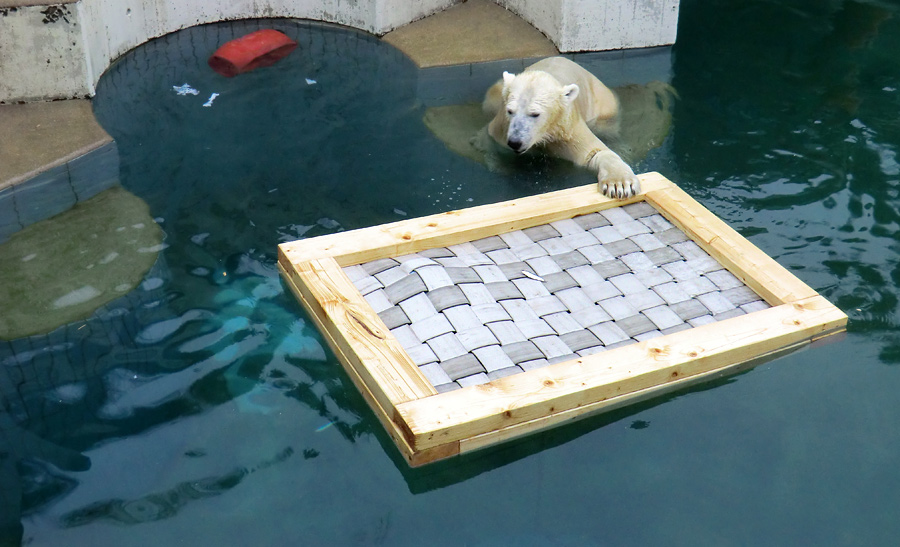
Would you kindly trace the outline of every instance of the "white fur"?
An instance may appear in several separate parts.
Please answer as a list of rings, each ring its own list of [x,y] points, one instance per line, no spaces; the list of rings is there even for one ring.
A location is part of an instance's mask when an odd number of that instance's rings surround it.
[[[517,76],[504,71],[502,80],[489,90],[485,99],[484,108],[493,118],[488,127],[488,132],[494,140],[518,153],[523,153],[536,146],[541,146],[551,153],[597,172],[599,188],[604,195],[620,199],[628,198],[640,192],[639,181],[629,166],[597,137],[592,130],[614,128],[618,121],[619,105],[614,94],[594,76],[577,64],[562,57],[552,57],[536,63]]]

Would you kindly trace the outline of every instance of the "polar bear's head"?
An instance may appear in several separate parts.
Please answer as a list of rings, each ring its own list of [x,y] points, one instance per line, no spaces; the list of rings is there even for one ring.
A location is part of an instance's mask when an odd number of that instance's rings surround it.
[[[504,71],[503,78],[502,98],[508,124],[506,145],[516,153],[523,153],[536,144],[553,140],[559,132],[567,130],[568,118],[580,88],[575,84],[561,85],[558,80],[546,72],[535,70],[515,75]]]

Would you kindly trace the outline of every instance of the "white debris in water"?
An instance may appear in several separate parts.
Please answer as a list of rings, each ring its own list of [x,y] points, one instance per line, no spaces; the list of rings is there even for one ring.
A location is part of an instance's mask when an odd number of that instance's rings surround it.
[[[307,85],[315,85],[317,82],[318,81],[308,78],[305,79]]]
[[[173,86],[173,88],[179,96],[184,96],[190,94],[195,96],[199,94],[199,91],[191,87],[189,84],[186,83],[181,86]]]
[[[21,259],[22,262],[27,262],[37,257],[37,253],[32,253],[26,256]]]
[[[204,107],[210,107],[213,105],[213,101],[220,95],[217,93],[212,93],[207,102],[202,105]]]

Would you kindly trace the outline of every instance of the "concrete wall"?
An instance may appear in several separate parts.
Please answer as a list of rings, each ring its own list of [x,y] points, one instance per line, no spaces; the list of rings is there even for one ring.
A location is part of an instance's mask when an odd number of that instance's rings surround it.
[[[0,102],[34,101],[50,98],[68,98],[85,96],[92,92],[87,69],[87,56],[82,35],[83,23],[76,3],[51,6],[0,7]]]
[[[351,26],[379,35],[455,4],[461,0],[235,0],[219,2],[204,0],[70,0],[62,4],[22,7],[0,7],[0,103],[92,96],[99,78],[113,60],[145,41],[189,26],[229,19],[287,17],[311,19]],[[527,21],[548,36],[562,52],[611,50],[672,44],[675,40],[679,0],[494,0]],[[16,2],[5,1],[0,6]]]
[[[350,26],[378,35],[451,6],[459,0],[233,0],[218,2],[203,0],[71,0],[67,3],[24,7],[4,7],[13,2],[0,2],[0,103],[93,96],[95,83],[111,62],[124,53],[148,40],[186,27],[223,20],[252,18],[287,17],[318,20]]]
[[[598,51],[649,47],[674,44],[676,38],[679,0],[494,0],[500,5],[514,12],[550,38],[561,52]]]
[[[232,0],[226,2],[210,2],[206,0],[80,0],[77,5],[86,24],[85,46],[88,56],[89,78],[94,85],[111,61],[145,41],[186,27],[223,20],[274,17],[288,17],[326,21],[357,28],[379,35],[453,5],[457,0],[374,0],[351,2],[344,0]]]

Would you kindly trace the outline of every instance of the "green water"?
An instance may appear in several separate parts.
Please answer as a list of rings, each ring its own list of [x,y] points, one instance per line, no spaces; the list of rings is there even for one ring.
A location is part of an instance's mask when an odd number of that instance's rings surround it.
[[[0,524],[15,545],[20,521],[28,545],[893,545],[900,536],[900,430],[900,332],[897,311],[900,162],[900,7],[889,1],[682,0],[670,81],[678,92],[670,137],[636,167],[664,174],[851,316],[847,336],[773,361],[742,375],[422,469],[409,469],[276,274],[275,245],[284,241],[589,183],[591,174],[542,160],[498,174],[450,152],[423,127],[418,70],[398,51],[354,30],[284,21],[225,23],[181,31],[136,49],[113,66],[100,82],[94,110],[120,147],[122,186],[144,199],[166,236],[160,259],[137,290],[88,319],[41,337],[0,345]],[[219,44],[262,26],[279,28],[300,41],[299,49],[277,65],[228,80],[211,73],[204,62]],[[199,94],[178,96],[172,87],[189,83]]]

